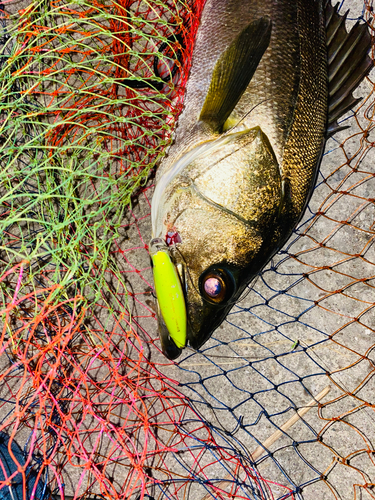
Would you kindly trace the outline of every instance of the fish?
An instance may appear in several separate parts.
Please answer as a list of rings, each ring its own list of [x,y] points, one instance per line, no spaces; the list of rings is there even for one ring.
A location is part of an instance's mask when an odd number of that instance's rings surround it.
[[[374,65],[368,54],[372,43],[366,22],[357,22],[349,32],[344,25],[348,14],[340,15],[338,3],[335,7],[325,0],[206,0],[198,30],[182,110],[170,148],[158,167],[151,209],[152,232],[150,246],[154,252],[163,252],[163,262],[176,269],[175,278],[180,284],[179,293],[157,292],[178,302],[178,311],[185,307],[184,326],[172,331],[167,326],[171,309],[158,306],[158,325],[162,351],[168,359],[176,359],[187,345],[197,350],[209,339],[250,284],[285,243],[303,215],[313,189],[327,138],[343,128],[337,121],[359,101],[352,94]],[[157,279],[160,291],[165,286],[174,291],[178,283],[163,284],[163,271],[158,267]]]

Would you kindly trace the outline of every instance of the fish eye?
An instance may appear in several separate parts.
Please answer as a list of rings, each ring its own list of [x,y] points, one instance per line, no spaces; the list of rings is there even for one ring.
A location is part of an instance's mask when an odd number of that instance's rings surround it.
[[[210,276],[205,279],[203,285],[205,294],[214,300],[220,300],[221,296],[225,295],[226,286],[221,277],[217,276]]]
[[[205,299],[216,304],[219,304],[227,300],[232,295],[233,289],[233,282],[227,274],[227,273],[219,269],[215,269],[208,272],[203,275],[200,280],[200,285],[201,293]]]

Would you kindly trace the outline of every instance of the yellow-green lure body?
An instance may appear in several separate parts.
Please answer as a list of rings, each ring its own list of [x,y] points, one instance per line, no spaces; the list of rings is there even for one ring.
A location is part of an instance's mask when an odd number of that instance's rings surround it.
[[[169,249],[165,242],[160,238],[155,238],[150,243],[150,254],[153,266],[153,271],[155,290],[161,314],[171,338],[179,349],[186,347],[187,327],[187,315],[184,295],[180,279],[176,268],[171,259]]]

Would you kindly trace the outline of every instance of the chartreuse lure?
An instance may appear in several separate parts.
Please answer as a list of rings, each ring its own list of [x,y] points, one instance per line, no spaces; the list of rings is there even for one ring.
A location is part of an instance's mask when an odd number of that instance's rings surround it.
[[[149,251],[153,266],[153,271],[155,290],[160,310],[162,316],[170,336],[179,349],[186,347],[187,325],[187,318],[185,300],[180,279],[175,266],[171,259],[169,249],[165,242],[160,238],[156,238],[150,241]]]

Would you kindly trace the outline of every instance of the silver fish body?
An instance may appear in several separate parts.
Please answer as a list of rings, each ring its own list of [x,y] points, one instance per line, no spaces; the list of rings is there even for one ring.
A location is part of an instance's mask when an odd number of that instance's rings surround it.
[[[156,187],[152,203],[152,238],[166,238],[168,233],[177,233],[179,243],[170,250],[184,282],[188,322],[187,337],[192,348],[199,348],[222,322],[245,288],[284,243],[302,215],[312,190],[325,142],[330,93],[327,40],[327,11],[321,0],[209,0],[205,6],[197,36],[191,71],[186,91],[185,108],[179,119],[173,145],[158,169]],[[159,328],[164,353],[172,359],[180,354],[167,332],[161,315],[159,315]],[[346,107],[354,85],[347,85]],[[338,14],[334,12],[332,19],[337,21]],[[366,57],[367,45],[363,51]]]

